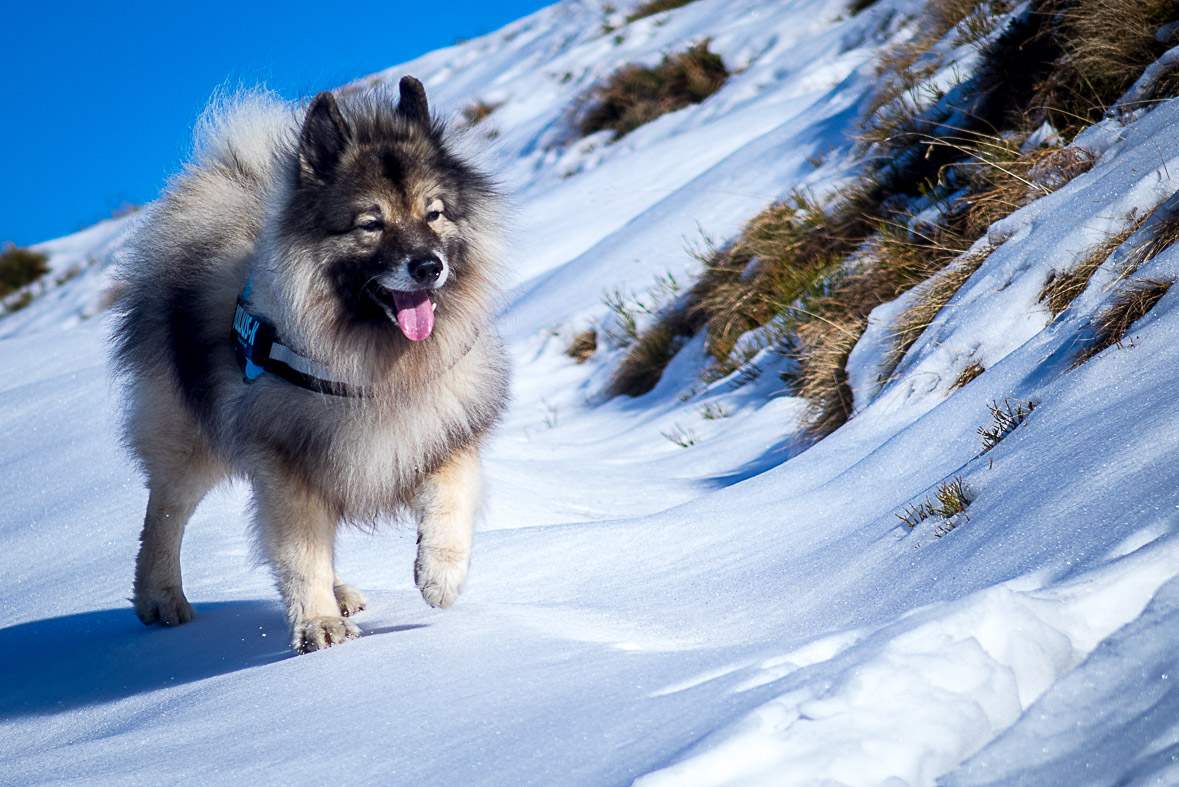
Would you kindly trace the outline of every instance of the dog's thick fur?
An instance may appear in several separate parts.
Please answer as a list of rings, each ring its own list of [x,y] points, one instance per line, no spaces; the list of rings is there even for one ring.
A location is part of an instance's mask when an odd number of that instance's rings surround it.
[[[428,604],[445,608],[455,600],[466,580],[479,493],[479,446],[506,406],[508,363],[494,326],[501,202],[490,179],[457,150],[443,125],[431,119],[421,83],[406,76],[397,102],[379,95],[337,98],[323,92],[305,109],[294,108],[260,92],[209,109],[197,134],[197,155],[138,224],[120,268],[119,318],[114,336],[114,365],[128,392],[124,437],[146,473],[149,497],[134,580],[134,609],[144,624],[181,625],[194,615],[181,587],[180,546],[186,522],[209,488],[232,475],[253,483],[255,525],[262,554],[272,567],[287,610],[296,652],[320,649],[359,636],[349,617],[365,606],[364,597],[334,573],[333,550],[338,525],[408,514],[418,519],[417,585]],[[272,321],[284,343],[344,379],[363,380],[364,397],[316,393],[269,374],[247,382],[233,353],[236,300],[249,279],[251,308]],[[392,290],[432,300],[437,314],[425,339],[399,326]]]

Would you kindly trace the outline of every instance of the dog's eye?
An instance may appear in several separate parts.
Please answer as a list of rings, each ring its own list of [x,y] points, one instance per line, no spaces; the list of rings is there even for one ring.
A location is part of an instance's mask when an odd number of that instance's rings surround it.
[[[374,232],[382,230],[385,227],[383,221],[378,218],[372,217],[366,217],[359,220],[356,225],[357,228],[369,232]]]
[[[434,210],[427,213],[425,219],[427,223],[432,223],[437,220],[442,216],[442,211],[438,210]]]

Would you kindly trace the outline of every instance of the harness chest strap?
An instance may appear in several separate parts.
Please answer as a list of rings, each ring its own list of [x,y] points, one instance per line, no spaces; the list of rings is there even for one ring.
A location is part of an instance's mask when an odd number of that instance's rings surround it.
[[[314,360],[301,355],[282,343],[273,324],[248,310],[249,282],[238,299],[233,328],[235,343],[235,355],[247,381],[254,381],[264,373],[271,373],[297,386],[323,394],[346,397],[363,397],[368,395],[363,386],[351,381],[336,378],[328,367]]]
[[[264,318],[251,312],[248,307],[252,284],[251,276],[237,301],[233,329],[236,358],[247,382],[255,380],[264,373],[270,373],[302,388],[324,394],[345,397],[366,397],[370,395],[363,384],[350,380],[342,380],[334,376],[330,368],[319,362],[301,355],[282,343],[273,324]],[[446,369],[451,369],[469,353],[478,339],[480,332],[476,330],[470,344]]]

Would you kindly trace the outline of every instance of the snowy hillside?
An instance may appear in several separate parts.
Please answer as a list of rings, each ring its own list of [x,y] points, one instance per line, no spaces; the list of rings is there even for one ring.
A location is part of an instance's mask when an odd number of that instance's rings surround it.
[[[601,394],[625,351],[605,343],[582,365],[565,353],[576,333],[613,324],[603,294],[647,292],[666,273],[688,282],[701,265],[687,250],[703,236],[727,240],[764,207],[798,189],[823,199],[853,175],[858,134],[883,47],[911,35],[920,0],[882,0],[852,16],[843,1],[703,0],[625,24],[632,1],[607,14],[597,2],[566,0],[487,36],[393,67],[372,79],[421,78],[436,109],[456,117],[479,102],[495,109],[469,133],[487,136],[518,215],[504,328],[516,365],[513,406],[486,454],[487,502],[465,595],[445,612],[426,607],[412,582],[414,535],[406,526],[342,534],[338,566],[369,598],[359,641],[297,658],[289,653],[286,620],[269,572],[251,562],[244,486],[214,491],[189,523],[182,561],[196,620],[176,629],[143,628],[127,602],[147,491],[119,444],[101,308],[106,268],[131,217],[40,246],[63,281],[0,325],[0,784],[197,782],[550,785],[1091,784],[1179,782],[1179,460],[1179,292],[1167,292],[1121,341],[1073,369],[1076,353],[1123,288],[1116,250],[1071,307],[1055,319],[1037,299],[1046,280],[1145,215],[1172,216],[1179,185],[1179,99],[1105,120],[1073,141],[1096,159],[1091,169],[991,226],[980,241],[990,253],[882,386],[871,382],[886,324],[911,296],[880,306],[848,362],[858,411],[843,427],[811,446],[799,435],[807,406],[776,375],[790,362],[767,352],[762,376],[742,386],[698,378],[707,362],[702,334],[682,347],[653,391],[637,398]],[[574,138],[580,96],[625,63],[649,64],[704,38],[734,74],[708,101],[666,115],[611,144],[609,132]],[[969,493],[966,512],[909,526],[901,518],[953,482]],[[1003,399],[1035,407],[988,452],[979,432]],[[1172,282],[1179,274],[1179,245],[1143,261],[1134,279]],[[970,47],[946,54],[944,73],[972,67]],[[951,388],[968,362],[987,370],[964,387]]]

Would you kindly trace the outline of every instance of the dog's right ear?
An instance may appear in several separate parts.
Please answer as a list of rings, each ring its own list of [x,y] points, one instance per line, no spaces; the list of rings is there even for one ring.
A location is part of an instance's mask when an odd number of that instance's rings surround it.
[[[300,136],[298,184],[303,185],[326,182],[333,172],[351,136],[351,131],[339,110],[335,97],[331,92],[325,91],[318,94],[309,107]]]
[[[424,87],[418,79],[408,75],[401,78],[399,85],[399,100],[397,111],[410,121],[421,126],[428,128],[430,124],[430,118],[428,105]]]

